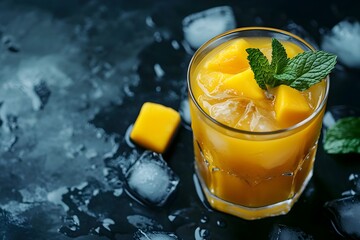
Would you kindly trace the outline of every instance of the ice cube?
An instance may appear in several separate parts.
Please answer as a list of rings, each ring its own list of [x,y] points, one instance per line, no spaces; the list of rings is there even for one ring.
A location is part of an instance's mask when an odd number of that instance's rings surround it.
[[[167,232],[145,232],[141,230],[138,230],[134,235],[134,239],[139,240],[177,240],[178,238],[175,234]]]
[[[162,159],[161,155],[148,151],[146,151],[133,165],[126,174],[127,184],[129,189],[135,196],[139,198],[143,201],[152,205],[159,206],[164,205],[170,196],[174,191],[179,183],[179,179],[171,169],[167,166],[166,162]]]
[[[269,239],[272,240],[289,240],[287,239],[296,240],[300,240],[315,239],[310,235],[297,228],[289,227],[285,225],[280,224],[273,226],[273,229],[270,234]]]
[[[232,29],[236,27],[236,23],[234,15],[231,7],[227,6],[222,6],[218,7],[212,8],[196,13],[192,14],[184,18],[182,22],[185,40],[189,43],[191,47],[196,48],[200,47],[204,43],[213,37],[226,31]]]
[[[236,99],[228,99],[228,100],[214,104],[210,107],[210,116],[220,122],[230,126],[235,126],[235,125],[239,120],[242,116],[243,109],[247,104]]]
[[[243,129],[252,131],[257,132],[262,132],[271,131],[276,129],[276,125],[274,120],[273,122],[274,116],[272,116],[272,112],[269,112],[255,105],[254,102],[250,101],[248,102],[247,102],[245,107],[242,111],[241,117],[240,117],[235,126],[235,128]]]
[[[345,65],[352,68],[360,68],[360,45],[358,44],[360,41],[360,22],[355,22],[351,23],[351,22],[345,20],[340,22],[332,28],[331,32],[323,36],[322,43],[322,48],[327,51],[331,52],[337,55],[339,60]]]
[[[250,115],[251,117],[250,126],[250,130],[256,132],[266,132],[275,130],[279,127],[276,124],[274,116],[274,112],[269,111],[262,109],[258,107],[255,107],[255,111]]]
[[[360,238],[360,195],[356,195],[352,196],[333,200],[325,203],[325,207],[330,214],[331,221],[333,226],[337,232],[345,238],[358,239]]]

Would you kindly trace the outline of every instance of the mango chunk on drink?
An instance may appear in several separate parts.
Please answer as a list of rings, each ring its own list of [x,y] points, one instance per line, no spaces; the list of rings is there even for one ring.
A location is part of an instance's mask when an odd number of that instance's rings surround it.
[[[264,99],[265,97],[264,91],[259,87],[254,77],[254,74],[250,67],[244,71],[237,74],[229,78],[224,81],[221,87],[221,89],[225,90],[229,90],[234,92],[237,95],[257,100]]]
[[[284,85],[280,85],[275,91],[275,101],[274,105],[276,116],[277,121],[279,122],[280,126],[285,127],[283,128],[289,127],[303,120],[311,114],[312,110],[309,105],[305,97],[297,90],[288,86]]]
[[[228,46],[218,52],[214,55],[212,59],[207,62],[205,67],[210,70],[220,72],[231,74],[236,74],[249,67],[249,64],[247,58],[247,54],[245,50],[250,47],[249,43],[243,39],[238,39],[240,40],[235,40]]]
[[[136,120],[130,135],[131,139],[138,144],[143,147],[158,153],[163,153],[166,149],[173,137],[179,125],[180,121],[180,114],[173,109],[156,103],[147,102],[144,103]]]

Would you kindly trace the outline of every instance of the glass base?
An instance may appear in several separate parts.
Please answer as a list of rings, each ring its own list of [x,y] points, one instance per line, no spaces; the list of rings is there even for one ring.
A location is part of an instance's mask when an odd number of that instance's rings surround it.
[[[311,178],[313,174],[313,170],[310,170],[301,188],[293,197],[287,200],[270,205],[265,206],[261,207],[248,207],[232,203],[222,199],[214,195],[207,187],[204,181],[201,177],[195,164],[195,169],[197,177],[196,179],[199,183],[207,200],[211,207],[217,210],[248,220],[254,220],[262,218],[283,215],[289,212],[291,208],[298,199],[306,187]]]

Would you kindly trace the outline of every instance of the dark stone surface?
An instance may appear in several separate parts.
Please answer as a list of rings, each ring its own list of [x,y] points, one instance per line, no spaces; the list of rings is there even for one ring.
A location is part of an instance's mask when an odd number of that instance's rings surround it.
[[[253,221],[247,221],[209,209],[198,197],[193,182],[193,169],[192,134],[184,122],[181,127],[171,147],[163,157],[180,179],[179,186],[172,199],[164,207],[153,207],[144,205],[127,194],[124,182],[124,171],[144,150],[127,144],[126,131],[134,121],[143,102],[153,101],[178,109],[186,98],[186,70],[192,54],[183,47],[182,19],[189,14],[216,6],[229,5],[233,9],[238,27],[260,25],[286,29],[302,36],[320,46],[323,34],[340,21],[347,19],[359,20],[359,3],[355,1],[303,1],[299,4],[286,1],[199,1],[181,0],[169,1],[129,0],[109,1],[8,0],[0,2],[0,167],[0,238],[5,239],[67,239],[73,237],[79,239],[131,239],[149,231],[173,233],[180,239],[267,239],[273,228],[282,225],[296,229],[317,239],[338,239],[339,236],[333,228],[323,206],[325,202],[340,198],[342,193],[352,188],[349,176],[360,172],[360,155],[331,156],[324,153],[320,143],[312,181],[288,215]],[[331,77],[331,88],[328,106],[345,105],[351,108],[359,107],[358,95],[360,91],[359,70],[347,68],[339,64]],[[163,71],[163,75],[156,72],[155,67],[157,63]]]

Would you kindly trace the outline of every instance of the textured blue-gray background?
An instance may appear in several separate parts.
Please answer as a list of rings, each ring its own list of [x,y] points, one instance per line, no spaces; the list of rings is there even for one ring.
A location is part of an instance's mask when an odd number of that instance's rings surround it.
[[[318,239],[338,239],[323,208],[324,202],[341,197],[342,192],[350,189],[349,175],[360,171],[360,164],[352,159],[359,156],[334,157],[324,154],[320,146],[313,179],[302,197],[288,215],[250,222],[210,210],[200,201],[193,184],[193,161],[191,132],[184,121],[171,147],[164,157],[168,164],[180,178],[178,190],[169,203],[163,208],[150,208],[129,197],[124,188],[123,169],[139,156],[142,150],[130,147],[126,140],[126,131],[134,121],[143,102],[151,100],[180,110],[186,96],[186,69],[192,53],[186,46],[182,29],[182,19],[192,13],[223,5],[229,5],[234,13],[237,27],[261,25],[280,28],[291,31],[321,46],[322,38],[334,25],[344,20],[359,21],[359,4],[355,1],[307,1],[299,3],[284,1],[160,1],[135,0],[103,1],[99,0],[57,1],[24,0],[20,1],[0,1],[0,235],[1,239],[67,239],[72,236],[81,239],[132,239],[137,230],[173,232],[181,239],[267,239],[273,228],[281,224],[300,229]],[[329,106],[344,105],[359,107],[357,94],[360,90],[359,71],[339,64],[332,76]]]

